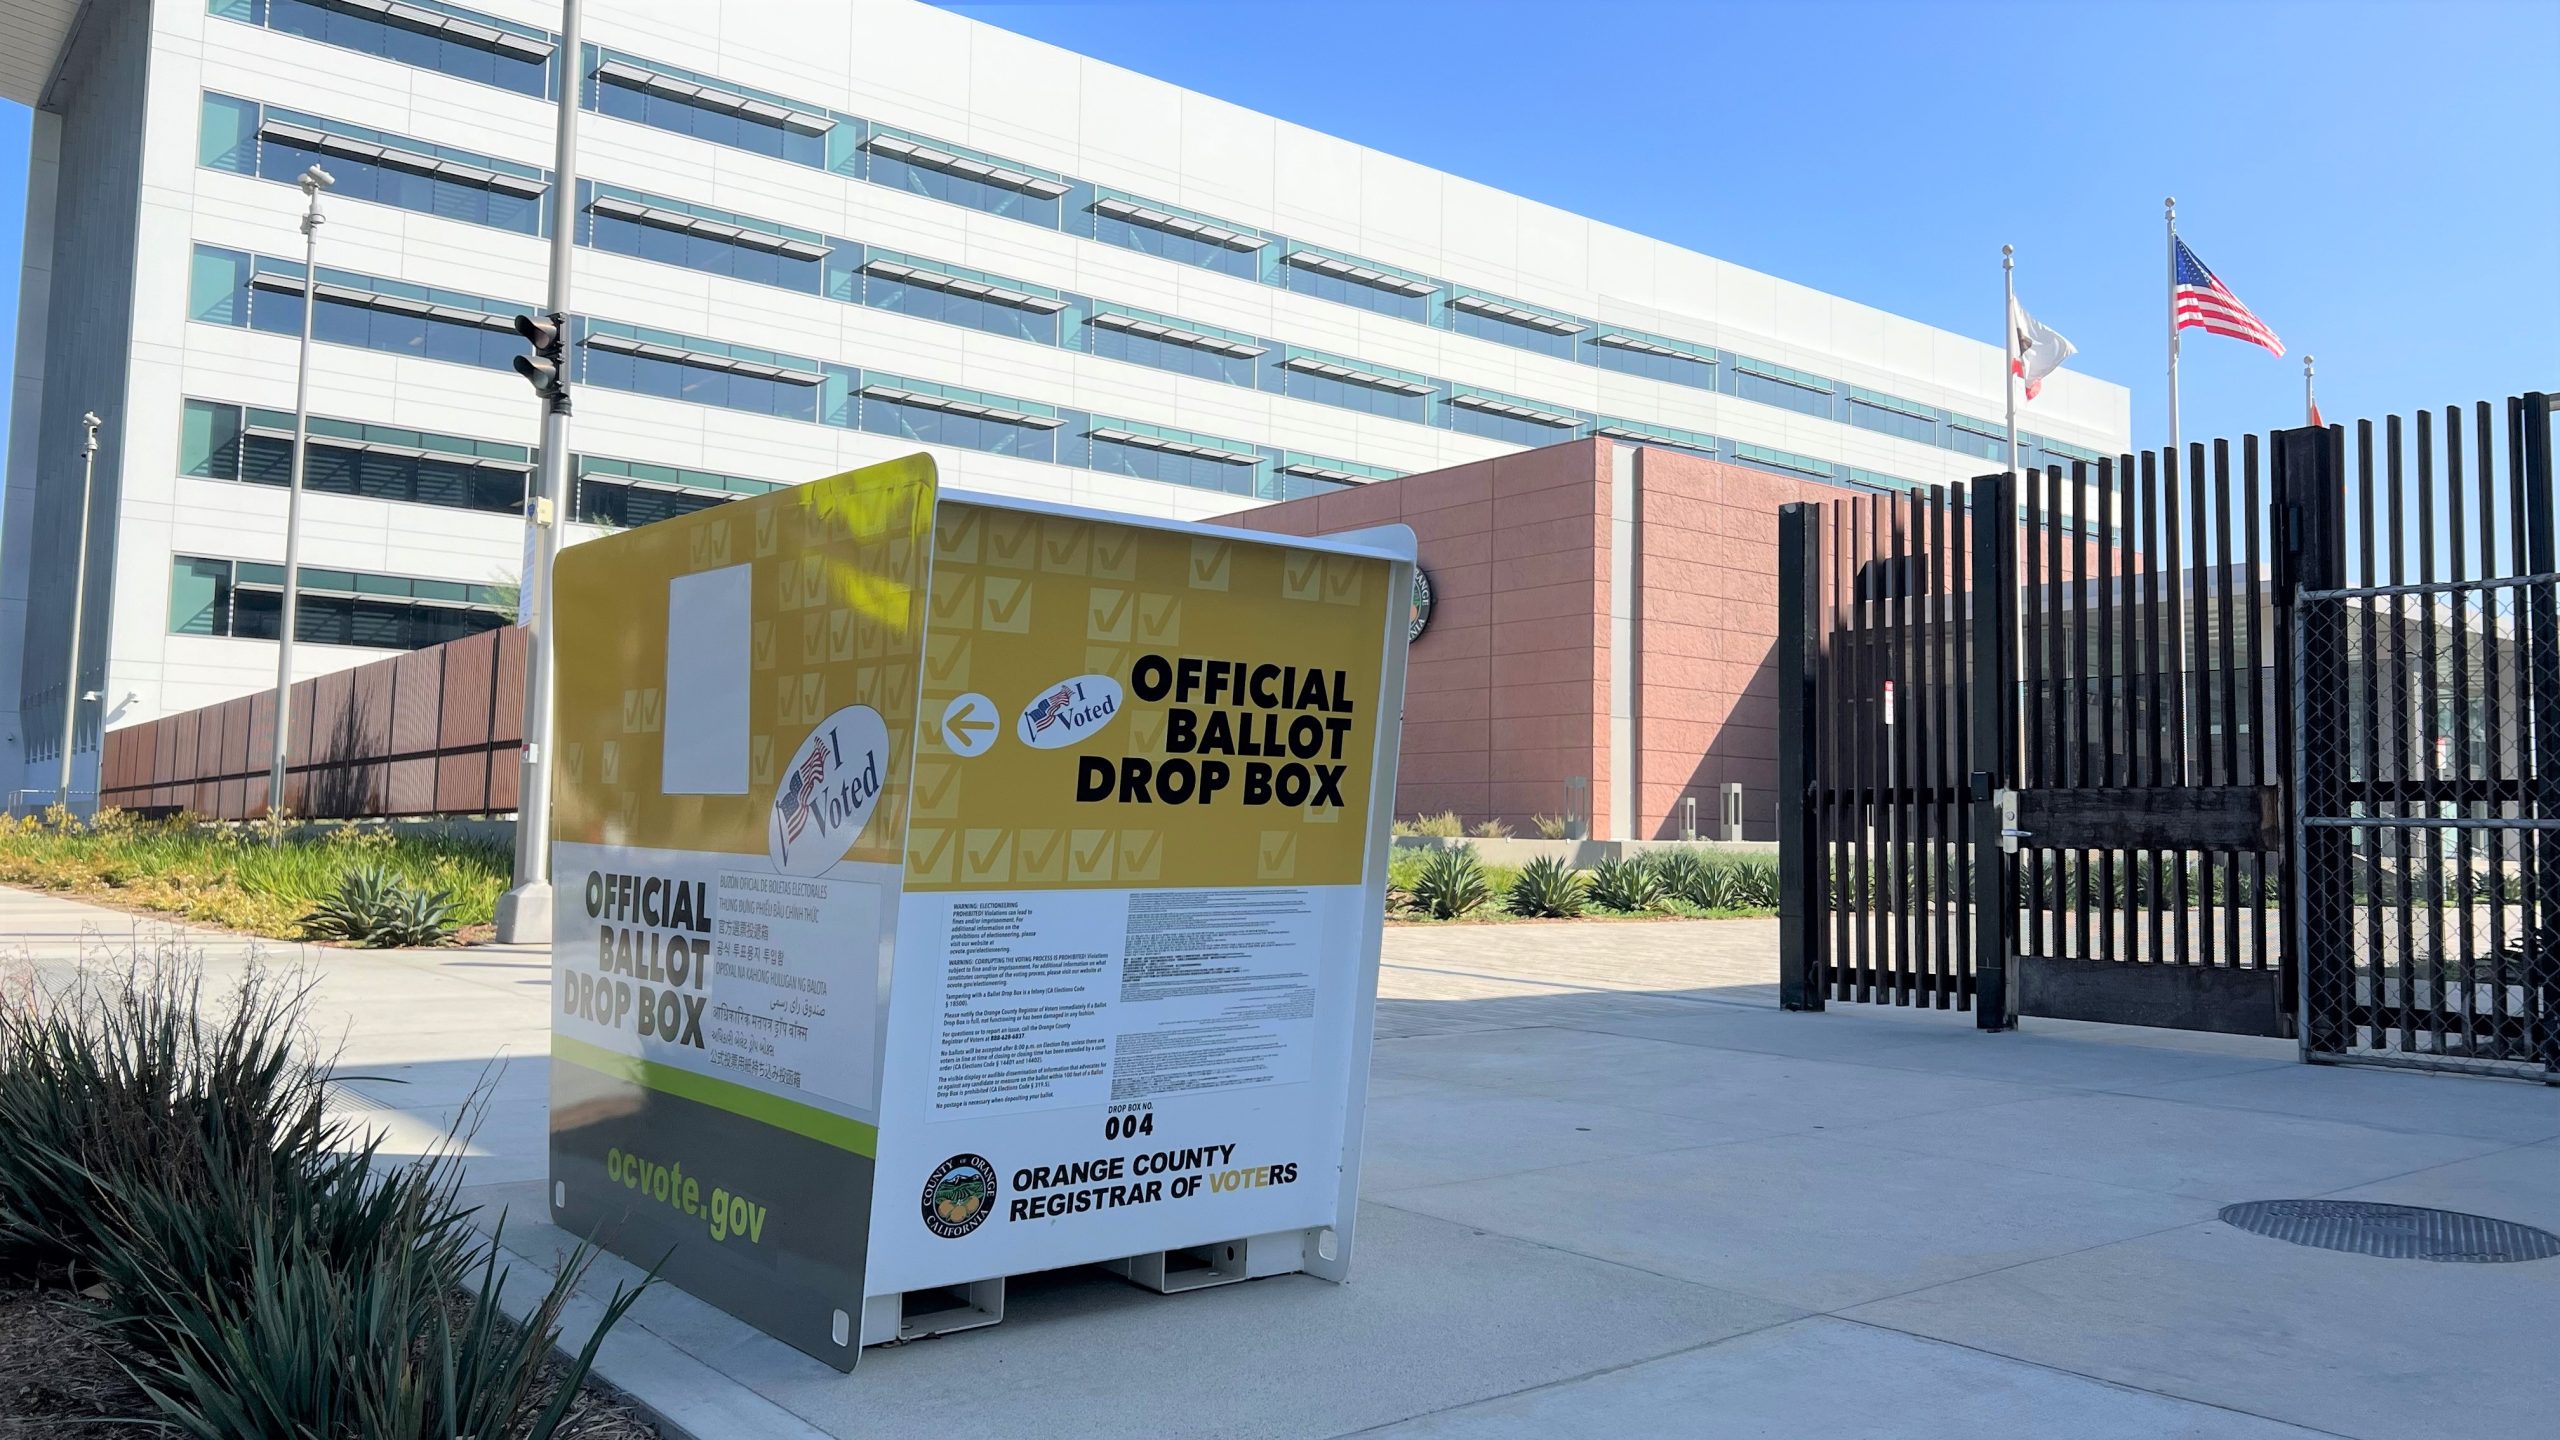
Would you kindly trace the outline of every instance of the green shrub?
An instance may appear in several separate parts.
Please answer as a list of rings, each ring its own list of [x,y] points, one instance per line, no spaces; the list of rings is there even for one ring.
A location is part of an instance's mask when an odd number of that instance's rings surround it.
[[[1482,907],[1490,897],[1489,881],[1472,847],[1464,845],[1431,851],[1420,868],[1411,890],[1415,907],[1436,919],[1460,918]]]
[[[1539,857],[1521,869],[1506,890],[1506,908],[1514,915],[1537,918],[1572,918],[1582,915],[1584,904],[1580,879],[1559,859],[1554,857]]]
[[[500,1314],[496,1242],[480,1239],[456,1201],[460,1171],[453,1142],[394,1166],[354,1126],[323,1114],[327,1069],[296,1051],[308,990],[256,969],[228,1000],[210,1004],[191,958],[138,963],[115,986],[35,994],[0,1011],[0,1267],[33,1277],[65,1272],[98,1300],[84,1315],[119,1341],[122,1360],[160,1411],[166,1432],[198,1437],[287,1436],[326,1440],[548,1440],[575,1399],[599,1342],[640,1293],[618,1287],[604,1318],[538,1414],[539,1382],[558,1339],[557,1319],[592,1255],[580,1246],[522,1326]],[[479,1298],[463,1294],[476,1272]]]
[[[1611,859],[1600,862],[1589,874],[1585,891],[1591,903],[1601,908],[1624,913],[1639,913],[1653,909],[1662,897],[1660,884],[1652,867],[1636,859]]]
[[[1670,849],[1651,852],[1639,858],[1649,867],[1662,894],[1702,908],[1709,908],[1709,902],[1702,898],[1710,884],[1710,867],[1697,851],[1685,849]]]
[[[456,928],[451,900],[446,892],[411,883],[375,864],[350,872],[334,892],[302,920],[308,938],[381,948],[440,945],[450,938]]]

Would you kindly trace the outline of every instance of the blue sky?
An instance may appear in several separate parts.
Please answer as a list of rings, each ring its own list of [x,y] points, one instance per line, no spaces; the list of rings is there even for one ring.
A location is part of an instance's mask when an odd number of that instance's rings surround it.
[[[2560,5],[2476,0],[2429,3],[1916,3],[1558,0],[1142,0],[950,1],[953,9],[1300,123],[1930,323],[1997,341],[2002,242],[2019,246],[2021,298],[2080,347],[2074,367],[2132,387],[2136,443],[2164,438],[2162,196],[2177,194],[2187,240],[2288,343],[2293,359],[2190,331],[2183,372],[2188,439],[2299,423],[2301,353],[2317,353],[2329,419],[2560,386],[2560,83]],[[27,114],[0,102],[0,346],[13,343]]]

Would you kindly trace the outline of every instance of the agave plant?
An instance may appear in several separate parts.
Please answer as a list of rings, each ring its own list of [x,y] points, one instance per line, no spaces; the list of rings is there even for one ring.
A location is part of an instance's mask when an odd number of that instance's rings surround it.
[[[308,937],[376,948],[438,945],[450,938],[456,926],[451,896],[443,890],[414,886],[382,866],[368,865],[350,871],[335,890],[302,919]]]
[[[1588,900],[1602,908],[1623,913],[1637,913],[1655,908],[1662,898],[1661,885],[1652,867],[1634,858],[1602,860],[1590,873],[1586,888]]]
[[[1576,875],[1559,858],[1548,856],[1532,860],[1516,876],[1506,896],[1506,908],[1514,915],[1536,918],[1573,918],[1582,914],[1584,907],[1581,883]]]
[[[1704,898],[1710,878],[1709,866],[1696,851],[1683,849],[1655,851],[1645,859],[1662,895],[1703,907],[1711,907],[1711,902]]]
[[[1483,906],[1490,899],[1490,885],[1472,846],[1462,845],[1432,852],[1425,861],[1412,886],[1413,904],[1425,913],[1440,919],[1459,918]]]

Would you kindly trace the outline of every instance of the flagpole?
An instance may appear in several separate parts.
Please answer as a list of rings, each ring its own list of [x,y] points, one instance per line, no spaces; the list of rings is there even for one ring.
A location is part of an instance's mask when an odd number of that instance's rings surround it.
[[[2316,424],[2318,415],[2314,385],[2314,357],[2306,353],[2303,364],[2306,413],[2306,424]]]
[[[2006,339],[2004,343],[2004,371],[2008,441],[2008,469],[2014,479],[2020,472],[2020,445],[2018,421],[2018,375],[2020,357],[2020,337],[2014,290],[2014,247],[2005,243],[2002,247],[2005,303],[2002,323]]]
[[[2167,273],[2166,300],[2167,309],[2168,451],[2173,463],[2180,452],[2179,339],[2176,310],[2177,264],[2176,202],[2173,196],[2164,199]]]

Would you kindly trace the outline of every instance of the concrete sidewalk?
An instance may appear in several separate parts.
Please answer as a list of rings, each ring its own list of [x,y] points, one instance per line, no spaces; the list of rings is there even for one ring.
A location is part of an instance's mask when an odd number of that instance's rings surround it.
[[[1360,1252],[1348,1287],[1292,1276],[1166,1298],[1083,1271],[1017,1280],[1000,1327],[870,1353],[845,1378],[673,1290],[654,1291],[604,1349],[603,1373],[697,1436],[1111,1435],[1682,1436],[2460,1437],[2549,1433],[2560,1410],[2560,1260],[2501,1265],[2382,1260],[2288,1245],[2223,1226],[2214,1213],[2232,1200],[2335,1196],[2434,1205],[2560,1229],[2560,1092],[2519,1083],[2300,1066],[2289,1043],[2040,1022],[2015,1035],[1979,1036],[1967,1016],[1860,1007],[1796,1016],[1775,1009],[1773,922],[1391,928],[1370,1112]],[[418,1144],[439,1131],[495,1058],[509,1057],[473,1151],[472,1196],[509,1212],[507,1246],[538,1269],[570,1238],[540,1223],[547,969],[535,951],[314,952],[325,1029],[347,1035],[347,1101]],[[0,946],[48,960],[134,935],[131,917],[0,890]],[[224,939],[212,961],[234,965],[247,947]]]

